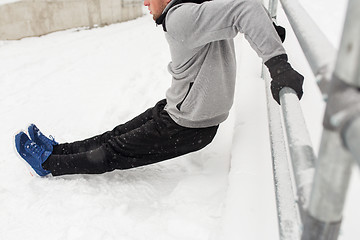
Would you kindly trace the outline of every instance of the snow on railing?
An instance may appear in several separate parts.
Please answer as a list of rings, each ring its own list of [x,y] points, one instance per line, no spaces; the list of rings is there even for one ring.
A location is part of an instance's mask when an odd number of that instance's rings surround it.
[[[279,140],[283,135],[278,132],[281,122],[278,118],[279,110],[270,104],[271,98],[268,97],[268,106],[269,124],[274,171],[274,176],[278,213],[280,240],[292,239],[313,240],[336,240],[340,231],[343,210],[354,158],[360,163],[360,100],[360,17],[360,1],[354,0],[349,0],[343,34],[335,66],[334,72],[332,72],[335,61],[336,52],[328,40],[302,7],[297,0],[280,0],[286,15],[296,35],[314,74],[318,80],[319,87],[327,103],[324,121],[324,127],[318,159],[316,161],[316,170],[314,171],[315,156],[305,124],[297,96],[293,90],[285,87],[280,93],[281,108],[287,135],[287,141],[296,188],[297,202],[293,198],[292,186],[287,186],[292,180],[286,154],[277,154],[284,151],[285,140]],[[277,0],[269,0],[269,11],[272,18],[276,19]],[[265,78],[268,92],[270,78],[265,74]],[[300,220],[297,218],[299,210]],[[297,203],[298,209],[293,206]],[[283,216],[285,211],[288,216]]]
[[[281,114],[277,103],[273,101],[270,89],[270,76],[264,66],[263,72],[266,88],[266,90],[269,131],[273,170],[275,191],[276,202],[278,215],[278,219],[280,239],[299,239],[300,233],[299,224],[300,226],[299,215],[297,209],[291,177],[292,172],[290,170],[287,151],[287,147],[284,135],[284,130],[282,125]]]

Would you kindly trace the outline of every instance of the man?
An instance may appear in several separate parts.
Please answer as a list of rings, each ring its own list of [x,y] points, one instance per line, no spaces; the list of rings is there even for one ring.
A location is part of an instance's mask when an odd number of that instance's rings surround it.
[[[149,10],[157,24],[162,25],[170,48],[171,58],[168,69],[172,77],[172,83],[166,94],[166,98],[132,120],[98,136],[73,143],[58,144],[52,139],[45,137],[34,124],[28,128],[30,139],[23,131],[15,137],[16,147],[21,157],[26,160],[38,175],[43,176],[50,174],[54,176],[69,174],[96,174],[112,171],[116,169],[127,169],[151,164],[202,149],[212,141],[221,122],[225,121],[233,102],[236,73],[236,63],[233,39],[239,32],[243,33],[251,45],[269,69],[272,79],[271,88],[274,99],[279,103],[279,91],[284,87],[292,87],[301,99],[303,77],[291,67],[281,41],[265,9],[257,1],[243,0],[210,1],[198,0],[145,0],[144,4]]]

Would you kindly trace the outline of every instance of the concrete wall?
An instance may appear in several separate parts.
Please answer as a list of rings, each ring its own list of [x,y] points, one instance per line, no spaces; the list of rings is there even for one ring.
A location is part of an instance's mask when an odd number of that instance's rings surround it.
[[[0,40],[11,40],[20,39],[26,37],[43,35],[52,32],[77,27],[87,27],[102,26],[114,23],[125,21],[139,17],[143,15],[142,8],[142,1],[134,0],[24,0],[4,5],[0,5]]]

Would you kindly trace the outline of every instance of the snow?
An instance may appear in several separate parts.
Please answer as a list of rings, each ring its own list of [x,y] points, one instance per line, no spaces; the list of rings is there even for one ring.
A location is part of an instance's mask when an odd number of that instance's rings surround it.
[[[89,30],[72,29],[37,38],[28,38],[18,41],[0,41],[0,114],[2,121],[0,141],[0,239],[74,239],[173,240],[232,239],[278,239],[278,233],[266,110],[264,83],[261,79],[261,61],[240,34],[236,40],[238,63],[238,78],[236,90],[236,99],[228,120],[221,125],[214,142],[202,151],[146,167],[97,175],[82,175],[47,178],[32,177],[13,149],[13,136],[30,123],[35,123],[47,135],[52,135],[60,142],[69,142],[86,138],[104,132],[137,115],[163,98],[170,83],[167,67],[170,57],[167,44],[160,27],[156,27],[150,15],[132,21]],[[289,30],[285,44],[292,65],[305,76],[305,94],[301,102],[315,151],[318,149],[322,128],[321,124],[324,105],[309,67],[283,13],[280,8],[278,21]],[[334,44],[338,44],[346,4],[334,0],[318,1],[303,0],[304,6],[319,23]],[[360,199],[358,171],[354,171],[339,240],[349,240],[360,234],[356,225],[360,210],[356,206]],[[332,11],[330,19],[323,7]]]
[[[4,5],[12,3],[22,1],[20,0],[1,0],[0,3],[0,5]]]

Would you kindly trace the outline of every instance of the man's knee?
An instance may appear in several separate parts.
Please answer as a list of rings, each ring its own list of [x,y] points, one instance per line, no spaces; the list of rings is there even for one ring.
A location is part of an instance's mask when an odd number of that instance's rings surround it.
[[[217,132],[219,125],[217,125],[217,126],[205,128],[199,135],[199,138],[198,142],[201,148],[205,147],[206,146],[212,142]]]

